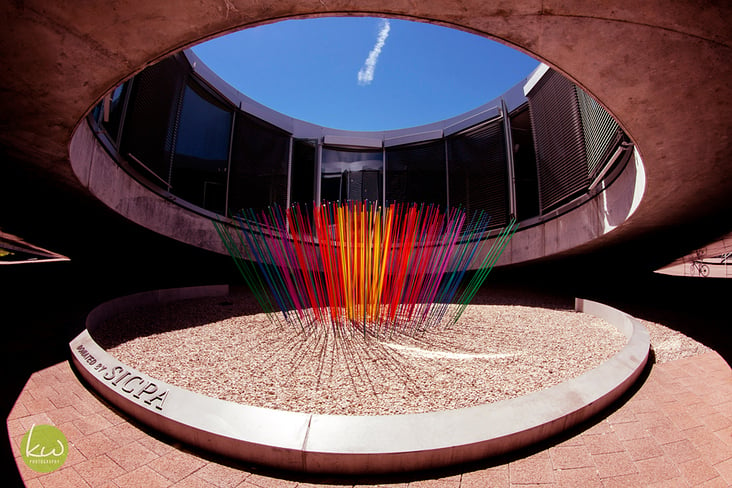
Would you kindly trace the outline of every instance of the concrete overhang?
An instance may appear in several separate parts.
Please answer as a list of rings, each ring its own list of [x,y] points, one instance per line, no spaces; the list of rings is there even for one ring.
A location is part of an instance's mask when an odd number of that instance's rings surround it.
[[[37,170],[82,191],[69,165],[69,147],[72,135],[84,116],[108,91],[143,68],[172,53],[227,32],[287,18],[344,15],[381,15],[436,23],[487,36],[532,55],[567,76],[593,96],[612,113],[636,145],[646,169],[645,197],[629,220],[585,250],[666,234],[669,230],[710,234],[729,231],[730,225],[719,218],[732,209],[732,145],[728,136],[732,128],[731,45],[732,5],[723,2],[701,6],[690,0],[669,3],[579,2],[498,1],[464,0],[460,2],[357,0],[259,2],[254,0],[175,2],[167,0],[143,3],[124,0],[113,3],[98,1],[75,3],[39,1],[6,2],[0,7],[5,23],[0,39],[3,68],[0,72],[0,144],[7,155],[27,162]]]

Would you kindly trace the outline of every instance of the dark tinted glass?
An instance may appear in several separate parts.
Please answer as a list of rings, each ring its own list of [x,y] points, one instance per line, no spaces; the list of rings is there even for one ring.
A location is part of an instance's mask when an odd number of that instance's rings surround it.
[[[511,114],[510,118],[513,144],[514,170],[517,211],[517,219],[522,220],[539,215],[538,182],[536,161],[528,107],[524,107]]]
[[[390,148],[386,149],[386,202],[402,202],[429,203],[438,204],[444,211],[447,201],[447,188],[445,158],[445,144],[443,140],[414,145]]]
[[[381,150],[370,151],[324,148],[322,152],[321,171],[321,200],[328,201],[345,201],[349,200],[381,202],[383,190],[383,154]]]
[[[229,209],[234,212],[244,209],[260,209],[276,203],[284,207],[287,203],[287,176],[290,140],[290,135],[282,130],[246,114],[239,113],[236,118],[232,151],[232,162],[229,186]]]
[[[224,213],[226,189],[229,146],[231,132],[232,112],[228,110],[195,82],[191,80],[185,89],[176,138],[172,172],[172,193],[191,203],[215,212]]]
[[[107,134],[109,139],[116,147],[118,142],[120,126],[124,109],[124,105],[129,85],[129,83],[124,83],[118,87],[95,108],[94,114],[96,119]]]
[[[293,151],[291,173],[291,203],[298,203],[312,207],[315,197],[317,147],[314,142],[305,140],[295,140],[293,143]]]
[[[137,75],[133,82],[128,111],[126,117],[121,151],[123,156],[129,159],[130,163],[137,166],[144,173],[150,171],[158,177],[153,179],[160,183],[169,182],[171,157],[174,142],[175,124],[178,113],[178,107],[189,69],[188,63],[175,56],[165,59],[147,68]],[[137,165],[137,160],[145,166]]]

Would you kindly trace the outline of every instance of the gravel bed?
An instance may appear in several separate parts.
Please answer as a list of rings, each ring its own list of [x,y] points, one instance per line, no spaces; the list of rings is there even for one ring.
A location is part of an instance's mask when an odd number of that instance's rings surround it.
[[[235,289],[230,296],[189,300],[128,311],[109,320],[95,331],[94,339],[113,356],[132,367],[171,384],[212,397],[262,407],[321,414],[368,415],[403,414],[459,408],[508,399],[559,384],[599,365],[622,348],[627,340],[613,326],[600,319],[572,311],[571,304],[552,298],[524,296],[513,306],[498,293],[478,295],[457,324],[449,328],[434,329],[418,336],[366,337],[358,333],[346,335],[323,334],[306,336],[290,327],[273,324],[247,292]],[[648,324],[654,344],[663,346],[655,354],[665,359],[704,352],[686,337],[656,324]]]

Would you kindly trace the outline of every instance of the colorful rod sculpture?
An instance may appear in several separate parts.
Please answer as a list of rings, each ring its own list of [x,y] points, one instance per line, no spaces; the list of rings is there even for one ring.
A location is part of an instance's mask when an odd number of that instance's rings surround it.
[[[444,214],[435,205],[395,203],[383,208],[374,203],[350,201],[346,203],[326,203],[315,207],[311,213],[298,205],[285,209],[275,206],[258,213],[250,209],[236,216],[237,228],[214,221],[215,228],[261,307],[274,322],[292,325],[307,333],[316,331],[355,332],[377,336],[399,333],[411,335],[441,324],[448,325],[457,322],[504,250],[517,227],[515,219],[493,237],[484,232],[490,220],[484,212],[477,212],[467,224],[465,210],[455,208]],[[472,274],[466,285],[463,278]]]

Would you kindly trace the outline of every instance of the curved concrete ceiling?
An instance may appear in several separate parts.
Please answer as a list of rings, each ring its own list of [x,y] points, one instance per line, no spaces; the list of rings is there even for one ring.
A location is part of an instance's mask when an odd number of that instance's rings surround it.
[[[75,2],[19,1],[4,2],[0,8],[5,21],[0,40],[3,64],[0,76],[0,143],[7,154],[79,189],[68,163],[68,146],[75,126],[109,89],[162,57],[225,32],[286,18],[334,15],[383,15],[444,24],[493,38],[533,55],[561,72],[588,91],[614,115],[636,144],[646,166],[647,187],[644,199],[635,214],[615,232],[592,245],[627,244],[636,239],[646,240],[646,251],[679,231],[710,239],[732,228],[722,217],[732,209],[732,144],[729,139],[732,126],[732,47],[732,3],[710,2],[702,7],[692,0],[629,3],[617,0],[596,3],[577,0],[500,0],[492,3],[481,0],[287,0],[267,3],[259,0],[217,0],[136,2],[131,0]]]

